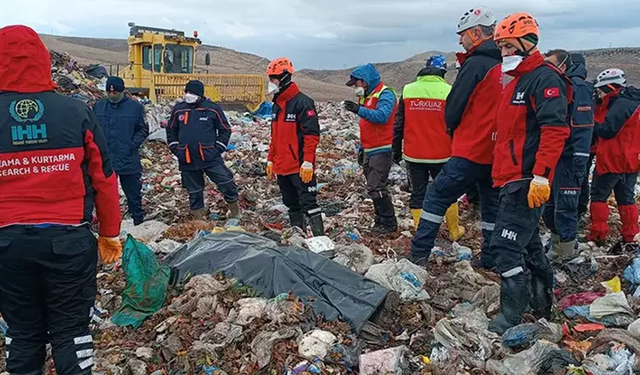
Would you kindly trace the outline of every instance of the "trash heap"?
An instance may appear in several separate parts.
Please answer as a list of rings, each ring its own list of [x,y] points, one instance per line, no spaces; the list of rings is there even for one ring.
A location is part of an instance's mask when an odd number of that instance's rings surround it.
[[[62,53],[50,50],[51,64],[51,69],[53,81],[58,85],[58,92],[75,98],[83,101],[91,105],[104,96],[104,87],[107,75],[106,68],[98,65],[83,65],[72,59],[68,53]]]
[[[289,227],[287,209],[282,203],[277,184],[264,174],[270,131],[269,119],[247,113],[227,112],[234,133],[224,157],[240,188],[242,221],[227,220],[225,200],[212,183],[206,187],[205,199],[211,213],[208,221],[194,221],[190,218],[187,195],[182,186],[176,158],[167,150],[165,129],[173,103],[146,104],[151,134],[141,151],[144,205],[148,221],[133,228],[122,191],[121,208],[125,212],[121,235],[125,248],[121,264],[102,268],[98,276],[99,294],[93,313],[92,327],[95,339],[95,373],[107,375],[246,374],[503,374],[633,375],[640,372],[640,254],[624,253],[614,246],[601,247],[581,242],[579,257],[555,269],[555,303],[551,322],[527,314],[522,324],[509,330],[501,337],[487,331],[500,306],[500,278],[496,274],[472,268],[471,261],[479,254],[481,234],[477,204],[460,199],[460,222],[468,232],[458,243],[451,243],[443,225],[428,272],[401,258],[409,248],[413,230],[408,205],[408,181],[404,166],[393,165],[390,181],[400,232],[386,237],[372,235],[373,210],[356,157],[359,140],[357,118],[338,103],[317,103],[321,127],[317,172],[319,199],[325,218],[326,237],[309,238],[309,234]],[[620,224],[612,205],[611,233],[614,237]],[[61,56],[54,65],[74,76]],[[87,84],[67,93],[75,96],[93,85]],[[4,359],[4,342],[0,339],[0,370]],[[6,335],[6,325],[0,320],[0,336]]]

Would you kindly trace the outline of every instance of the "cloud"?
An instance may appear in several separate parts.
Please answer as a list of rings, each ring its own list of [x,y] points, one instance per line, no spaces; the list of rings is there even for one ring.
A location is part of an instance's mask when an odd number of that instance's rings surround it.
[[[123,38],[127,36],[127,22],[150,26],[181,29],[189,33],[196,29],[205,43],[252,52],[266,57],[289,56],[299,67],[340,68],[365,62],[396,61],[424,51],[433,50],[453,51],[459,49],[455,28],[461,14],[478,4],[476,0],[349,0],[281,0],[277,2],[257,0],[234,0],[225,3],[221,0],[135,0],[88,1],[84,0],[20,0],[19,5],[8,5],[0,15],[0,24],[24,23],[31,26],[40,32],[66,35]],[[640,2],[628,0],[609,0],[605,3],[600,0],[534,0],[519,4],[509,0],[483,0],[478,2],[491,8],[497,16],[502,17],[517,11],[527,11],[539,20],[541,31],[541,47],[576,49],[638,45],[637,16],[640,12]]]

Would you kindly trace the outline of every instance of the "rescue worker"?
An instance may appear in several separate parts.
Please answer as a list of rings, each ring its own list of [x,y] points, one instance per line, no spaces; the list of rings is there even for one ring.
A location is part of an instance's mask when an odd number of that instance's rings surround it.
[[[502,20],[496,28],[494,39],[500,48],[503,57],[502,70],[512,78],[503,91],[496,120],[497,126],[497,140],[494,151],[494,162],[492,174],[495,187],[501,187],[499,209],[496,225],[491,242],[491,247],[501,279],[501,304],[499,316],[489,324],[489,330],[502,335],[505,330],[520,323],[524,312],[530,304],[534,315],[551,319],[553,271],[545,254],[539,235],[539,222],[543,206],[549,200],[555,168],[570,132],[567,117],[570,94],[570,84],[558,69],[545,61],[538,49],[539,31],[537,21],[528,13],[515,13]]]
[[[589,159],[587,163],[586,169],[578,205],[578,211],[579,221],[578,225],[581,229],[587,226],[588,221],[585,217],[586,212],[589,210],[590,192],[590,176],[595,157],[597,147],[596,143],[597,137],[593,136],[592,137]],[[592,97],[594,110],[594,124],[600,122],[600,123],[604,122],[604,115],[607,113],[601,110],[601,106],[597,106],[601,101],[597,94],[594,86],[594,82],[590,81],[585,81],[594,96]],[[584,57],[579,54],[572,54],[572,60],[576,62],[576,55],[580,57],[584,62]],[[595,179],[596,174],[594,169],[593,178]]]
[[[596,170],[597,175],[592,184],[590,211],[592,224],[587,239],[602,245],[608,233],[608,218],[609,212],[607,201],[613,190],[622,224],[621,231],[624,248],[631,250],[635,249],[633,242],[635,236],[638,232],[638,209],[635,203],[634,191],[640,166],[640,90],[627,84],[623,70],[611,68],[600,73],[596,78],[595,87],[602,102],[600,112],[605,111],[604,121],[596,123],[594,133],[597,138]]]
[[[127,199],[128,209],[135,225],[141,224],[144,219],[144,212],[142,206],[142,185],[141,180],[142,168],[140,160],[139,150],[149,133],[149,128],[145,121],[143,107],[137,102],[128,98],[124,95],[125,85],[123,80],[118,77],[108,77],[106,84],[107,97],[100,100],[94,105],[94,111],[101,125],[106,137],[113,168],[118,178]]]
[[[392,163],[393,126],[398,104],[395,91],[383,83],[378,72],[371,63],[354,68],[346,85],[354,88],[355,93],[359,98],[359,104],[352,101],[345,101],[344,105],[346,109],[354,113],[360,117],[361,148],[359,154],[367,183],[368,194],[373,201],[375,216],[373,231],[384,235],[397,231],[397,221],[394,207],[388,187],[388,178]]]
[[[0,113],[0,259],[0,313],[9,326],[5,337],[6,369],[9,374],[42,375],[47,353],[46,345],[50,342],[57,375],[87,375],[92,373],[93,342],[89,326],[97,292],[96,272],[99,254],[103,263],[115,262],[121,255],[119,198],[116,175],[112,169],[106,141],[98,121],[91,109],[81,101],[55,93],[56,85],[51,78],[50,53],[34,30],[21,24],[0,28],[0,105],[3,109]],[[94,205],[99,222],[98,239],[91,232]]]
[[[566,50],[552,50],[546,54],[546,60],[569,78],[571,82],[572,99],[568,109],[568,117],[567,121],[570,125],[570,135],[566,142],[561,156],[557,164],[550,198],[545,206],[543,217],[545,224],[552,232],[550,241],[551,248],[547,255],[551,260],[561,263],[575,257],[577,244],[576,240],[578,225],[578,203],[589,158],[594,122],[594,109],[591,89],[585,81],[587,74],[584,59],[580,54],[576,61],[572,61],[572,56]]]
[[[224,197],[229,209],[228,218],[241,219],[238,189],[234,181],[233,173],[225,164],[222,155],[226,150],[231,134],[231,128],[223,110],[219,104],[213,102],[204,96],[204,84],[196,79],[187,83],[185,87],[183,101],[174,106],[166,132],[170,150],[178,158],[183,187],[187,189],[189,196],[190,209],[195,219],[205,221],[209,214],[204,201],[205,174],[215,183]]]
[[[269,80],[269,85],[268,93],[273,95],[271,135],[266,173],[271,180],[276,176],[284,204],[288,207],[291,225],[301,228],[306,232],[306,217],[312,232],[314,236],[324,236],[324,230],[322,213],[317,201],[317,183],[315,174],[316,158],[316,151],[320,138],[320,128],[314,100],[301,92],[297,84],[291,80],[295,70],[290,59],[281,57],[271,61],[266,70]]]
[[[480,191],[481,225],[483,236],[482,253],[479,266],[490,269],[495,266],[489,250],[489,245],[496,218],[498,191],[492,187],[491,173],[495,131],[494,119],[502,86],[500,67],[500,52],[492,39],[496,19],[491,11],[483,6],[464,13],[459,22],[457,29],[461,44],[467,53],[458,53],[457,58],[461,65],[458,75],[446,100],[445,111],[445,120],[447,131],[452,137],[452,155],[427,191],[418,229],[411,243],[411,261],[419,265],[426,265],[445,214],[448,208],[466,193],[477,187]]]
[[[410,200],[410,208],[414,223],[414,228],[417,229],[422,211],[422,205],[430,177],[435,178],[451,155],[451,139],[446,132],[446,126],[444,120],[444,110],[446,98],[452,88],[444,79],[447,69],[447,62],[444,55],[434,55],[428,59],[425,67],[418,72],[416,81],[405,86],[399,102],[395,118],[393,142],[393,156],[394,162],[399,163],[402,158],[406,161],[412,189]],[[458,225],[458,206],[456,202],[447,210],[446,219],[452,241],[457,241],[464,233],[464,228]]]

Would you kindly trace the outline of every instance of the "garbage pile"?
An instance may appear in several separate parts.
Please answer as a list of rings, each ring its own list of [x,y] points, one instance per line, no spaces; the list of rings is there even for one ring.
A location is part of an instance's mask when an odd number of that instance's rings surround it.
[[[51,50],[50,53],[52,67],[51,68],[53,80],[58,86],[58,92],[73,97],[91,105],[104,96],[104,84],[106,84],[107,73],[105,67],[93,65],[85,66],[72,59],[68,53],[62,53]]]
[[[121,264],[102,268],[98,276],[99,294],[93,313],[92,327],[96,346],[94,373],[106,375],[227,374],[501,374],[632,375],[640,371],[640,254],[623,253],[613,248],[581,243],[579,257],[555,269],[554,314],[550,322],[526,315],[524,322],[499,336],[488,331],[489,321],[497,314],[500,304],[500,276],[471,266],[471,261],[480,253],[479,208],[463,199],[460,203],[460,222],[468,232],[459,242],[451,244],[443,227],[428,272],[402,258],[409,248],[413,227],[408,207],[408,181],[404,166],[394,165],[389,179],[401,231],[394,235],[383,237],[372,235],[373,207],[366,192],[362,170],[355,160],[360,137],[356,117],[337,103],[317,103],[321,129],[317,171],[319,201],[325,216],[326,237],[309,238],[309,234],[289,227],[287,208],[283,205],[277,184],[267,179],[265,170],[270,128],[269,118],[247,113],[227,112],[234,133],[224,157],[239,186],[243,219],[239,222],[227,219],[224,199],[211,183],[206,188],[205,201],[211,212],[207,221],[193,221],[190,216],[186,191],[182,188],[177,159],[167,150],[165,129],[173,103],[146,104],[151,134],[141,151],[144,205],[147,221],[136,228],[128,216],[123,192],[120,206],[125,217],[121,232],[125,247]],[[61,75],[72,74],[63,55],[54,63]],[[68,92],[76,96],[98,81],[88,78],[88,83]],[[4,358],[4,342],[0,338],[0,369]],[[0,337],[6,335],[6,325],[0,319]],[[614,234],[619,225],[614,216],[610,224]]]

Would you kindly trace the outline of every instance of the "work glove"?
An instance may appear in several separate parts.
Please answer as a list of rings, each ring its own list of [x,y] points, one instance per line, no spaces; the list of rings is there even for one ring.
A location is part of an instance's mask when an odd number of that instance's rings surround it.
[[[299,172],[301,179],[304,184],[308,183],[312,180],[313,174],[313,166],[311,162],[305,161],[302,165]]]
[[[534,176],[530,184],[528,196],[528,204],[531,209],[540,207],[548,201],[550,197],[550,188],[548,179],[540,176]]]
[[[345,109],[352,112],[356,114],[358,114],[359,109],[360,107],[360,105],[352,101],[345,101],[344,104]]]
[[[265,171],[269,179],[272,180],[276,177],[275,176],[273,172],[273,162],[269,161],[267,164],[266,171]]]
[[[363,148],[359,148],[357,156],[357,160],[358,164],[362,167],[364,163],[364,150]]]
[[[98,250],[102,263],[105,264],[113,263],[121,257],[122,253],[122,245],[118,237],[110,237],[98,236]]]

